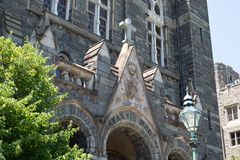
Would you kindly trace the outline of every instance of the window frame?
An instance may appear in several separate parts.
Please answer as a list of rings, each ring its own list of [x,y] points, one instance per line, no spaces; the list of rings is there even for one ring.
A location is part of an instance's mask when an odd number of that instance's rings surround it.
[[[147,28],[146,39],[147,45],[152,44],[151,47],[150,49],[149,47],[149,52],[151,55],[151,61],[155,63],[159,64],[163,67],[166,67],[165,62],[165,58],[166,54],[164,48],[164,30],[163,25],[164,27],[163,17],[163,13],[162,2],[157,2],[150,0],[149,1],[151,4],[151,9],[150,11],[148,7],[147,9],[148,15],[149,15],[146,20],[147,21],[146,28]],[[156,4],[158,6],[160,13],[161,14],[157,14],[155,11],[155,8]],[[152,37],[152,41],[150,44],[148,36],[149,35],[149,33]],[[161,46],[160,44],[160,48],[157,44],[157,40],[160,40]],[[149,30],[149,23],[148,25],[149,21],[151,24],[151,30]],[[157,31],[157,26],[160,30],[160,35]],[[160,49],[160,53],[159,53],[156,51]],[[142,2],[147,5],[143,0]],[[159,56],[160,58],[160,59],[158,58]]]
[[[237,120],[239,120],[240,116],[239,118],[240,115],[238,114],[240,114],[239,111],[239,105],[237,104],[233,104],[233,105],[225,107],[226,118],[226,122],[233,122]],[[237,117],[238,118],[235,118],[234,113],[234,108],[238,109],[235,111],[237,111],[237,115],[236,113]],[[229,109],[231,109],[231,113],[229,114],[228,110],[229,112]],[[229,117],[229,116],[231,116],[231,121]]]
[[[100,1],[102,0],[88,0],[86,6],[88,7],[86,8],[88,15],[89,13],[88,6],[90,1],[91,2],[95,4],[95,13],[92,15],[94,15],[93,32],[91,33],[97,34],[97,35],[102,37],[103,38],[109,40],[110,21],[110,15],[111,7],[110,0],[107,0],[107,6]],[[104,36],[105,37],[101,36],[100,30],[101,20],[104,20],[106,23],[106,35]],[[107,19],[104,19],[100,14],[101,8],[107,11]]]
[[[58,6],[59,0],[49,0],[50,2],[50,9],[49,13],[50,12],[55,15],[58,16]],[[66,2],[66,11],[64,19],[63,17],[62,19],[66,20],[68,21],[70,17],[71,3],[72,0],[65,0]],[[46,0],[44,0],[43,4],[44,6],[45,1]]]
[[[229,132],[229,143],[231,147],[236,147],[240,146],[240,130],[235,131]],[[234,134],[234,140],[231,135]],[[233,142],[233,139],[235,144],[234,146],[232,142]],[[239,133],[239,137],[237,136]],[[239,139],[239,143],[238,141]]]

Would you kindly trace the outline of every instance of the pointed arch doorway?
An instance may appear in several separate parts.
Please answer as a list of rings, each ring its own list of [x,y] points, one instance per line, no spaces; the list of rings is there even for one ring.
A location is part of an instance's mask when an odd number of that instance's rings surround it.
[[[107,152],[108,160],[150,160],[152,159],[150,150],[144,139],[145,138],[141,136],[141,134],[128,127],[120,127],[116,129],[109,135],[107,142]]]

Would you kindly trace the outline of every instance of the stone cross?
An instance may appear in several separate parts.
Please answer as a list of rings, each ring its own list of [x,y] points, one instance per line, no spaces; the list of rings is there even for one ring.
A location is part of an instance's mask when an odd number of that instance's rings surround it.
[[[136,32],[136,28],[131,24],[131,20],[130,18],[126,18],[128,19],[124,19],[126,20],[119,23],[120,28],[123,28],[125,32],[125,37],[123,41],[121,42],[126,43],[132,44],[134,43],[132,39],[131,38],[131,34],[132,32]]]

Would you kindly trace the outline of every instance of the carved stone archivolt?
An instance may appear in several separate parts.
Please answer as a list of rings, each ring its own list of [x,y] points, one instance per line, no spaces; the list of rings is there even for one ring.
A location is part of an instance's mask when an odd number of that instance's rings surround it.
[[[137,72],[137,70],[135,64],[131,63],[127,65],[128,72],[123,75],[127,78],[124,81],[124,83],[126,87],[126,91],[125,95],[127,99],[134,99],[135,97],[139,100],[138,96],[137,98],[136,96],[137,90],[138,92],[137,85],[137,80],[138,76],[136,72]]]
[[[149,155],[148,160],[156,160],[160,159],[161,155],[160,154],[160,147],[157,135],[155,130],[150,127],[151,125],[148,124],[141,116],[136,113],[132,111],[123,111],[125,112],[120,112],[113,116],[105,123],[102,134],[103,139],[104,153],[105,155],[107,150],[106,146],[107,144],[107,140],[110,134],[115,130],[121,128],[130,131],[132,130],[136,135],[137,136],[142,139],[143,143],[146,147],[149,152],[150,153],[145,153]]]
[[[55,110],[57,116],[58,116],[61,121],[65,121],[68,120],[68,121],[72,120],[74,123],[75,124],[79,126],[81,131],[83,132],[86,137],[87,141],[87,147],[88,152],[93,153],[91,154],[95,153],[96,143],[95,137],[97,136],[96,127],[93,120],[92,119],[86,112],[82,107],[74,103],[69,102],[63,102],[63,104],[58,107],[57,106],[56,112]]]
[[[124,81],[124,82],[126,86],[126,91],[125,95],[127,99],[134,99],[135,98],[139,99],[139,97],[135,97],[136,94],[138,90],[137,89],[137,82],[132,80],[128,80]]]

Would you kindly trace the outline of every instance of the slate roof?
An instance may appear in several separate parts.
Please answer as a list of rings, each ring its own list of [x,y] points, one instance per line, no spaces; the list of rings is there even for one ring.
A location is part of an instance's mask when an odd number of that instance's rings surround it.
[[[86,61],[90,59],[91,58],[95,57],[98,53],[102,46],[104,42],[104,40],[100,41],[98,43],[94,44],[91,46],[90,47],[85,55],[83,60]]]
[[[153,90],[154,86],[153,82],[154,84],[154,79],[156,74],[157,68],[158,70],[157,66],[155,66],[151,68],[145,71],[144,70],[143,76],[143,80],[144,78],[145,84],[147,89]]]
[[[101,48],[105,42],[103,41],[105,40],[102,40],[98,42],[89,47],[89,48],[83,59],[84,63],[84,66],[89,69],[93,71],[97,70],[96,69],[96,66],[97,56]]]
[[[23,37],[22,23],[20,18],[19,18],[15,15],[9,11],[6,10],[4,13],[4,20],[6,28],[6,30],[9,34],[11,32],[15,35],[20,36],[18,37]]]

